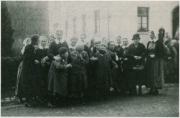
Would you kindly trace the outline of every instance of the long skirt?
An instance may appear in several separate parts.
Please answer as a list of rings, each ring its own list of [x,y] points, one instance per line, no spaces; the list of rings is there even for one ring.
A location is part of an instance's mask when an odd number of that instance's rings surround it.
[[[149,87],[153,89],[162,89],[164,84],[164,62],[163,58],[155,58],[153,59],[147,58],[147,67],[146,65],[147,69],[147,87]]]
[[[17,79],[15,89],[15,96],[16,96],[20,98],[25,97],[23,95],[23,91],[21,83],[22,77],[22,76],[23,62],[23,60],[19,65],[17,75]]]

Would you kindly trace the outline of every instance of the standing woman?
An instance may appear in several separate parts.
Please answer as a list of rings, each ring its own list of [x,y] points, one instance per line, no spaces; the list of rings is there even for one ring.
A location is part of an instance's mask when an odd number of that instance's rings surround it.
[[[37,35],[33,35],[31,39],[31,44],[27,45],[25,48],[24,54],[23,57],[24,58],[23,61],[23,65],[22,69],[23,67],[22,74],[22,86],[24,93],[25,91],[25,95],[26,101],[25,106],[31,106],[30,101],[33,97],[35,97],[39,94],[38,92],[39,90],[38,85],[38,81],[36,68],[36,64],[39,64],[39,61],[35,60],[35,53],[38,48],[38,42],[39,36]]]
[[[143,83],[143,78],[145,62],[145,56],[146,50],[144,44],[140,43],[140,38],[139,34],[134,34],[132,39],[134,43],[130,45],[128,50],[128,54],[130,57],[130,61],[132,62],[130,62],[132,65],[132,69],[131,67],[132,71],[131,74],[132,74],[131,78],[128,79],[130,79],[130,83],[132,88],[131,87],[130,91],[132,94],[136,94],[136,85],[139,85],[139,95],[141,95],[142,94],[141,87]]]
[[[25,93],[23,92],[21,82],[22,78],[22,74],[23,60],[19,65],[17,74],[17,78],[15,90],[15,96],[18,97],[19,97],[20,101],[21,104],[22,102],[22,98],[25,96],[23,94]],[[24,57],[22,57],[24,53],[25,47],[31,43],[31,39],[30,38],[26,38],[23,42],[24,45],[21,51],[21,55],[20,55],[22,60],[22,58]]]
[[[158,89],[162,89],[163,88],[164,80],[164,60],[163,60],[165,53],[164,46],[162,42],[162,39],[159,38],[156,42],[155,39],[154,31],[151,31],[150,34],[151,42],[150,40],[147,44],[147,59],[146,63],[147,75],[148,78],[147,83],[147,87],[150,87],[150,90],[148,94],[154,95],[158,95],[159,93]]]

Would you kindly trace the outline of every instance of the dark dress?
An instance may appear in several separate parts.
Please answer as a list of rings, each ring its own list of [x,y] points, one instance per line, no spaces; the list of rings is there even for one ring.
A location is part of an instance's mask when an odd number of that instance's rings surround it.
[[[48,76],[48,90],[50,95],[54,95],[59,94],[63,96],[67,96],[68,94],[68,90],[67,86],[68,80],[68,70],[65,66],[67,65],[67,60],[65,59],[59,59],[58,61],[54,60],[52,61]]]
[[[163,59],[165,55],[165,52],[164,47],[161,41],[157,40],[156,42],[151,42],[153,41],[148,42],[147,47],[147,59],[146,63],[147,79],[147,87],[149,87],[153,89],[162,89],[164,84],[164,59]],[[150,55],[153,54],[155,55],[155,58],[150,58],[149,54]]]
[[[71,77],[70,80],[70,89],[71,95],[75,95],[71,97],[83,97],[82,92],[84,92],[86,90],[87,86],[87,79],[86,70],[86,66],[89,62],[89,58],[87,52],[83,51],[79,54],[77,51],[73,51],[71,54],[71,62],[72,66],[70,76]],[[78,55],[82,55],[82,59],[79,58]]]
[[[47,56],[48,49],[46,48],[42,49],[38,49],[36,52],[36,58],[40,63],[36,65],[37,71],[39,75],[40,80],[40,84],[41,94],[42,96],[46,96],[48,92],[48,74],[50,66],[50,62],[48,59],[45,63],[45,64],[42,65],[41,62],[42,59]]]
[[[146,50],[145,46],[141,43],[140,42],[137,46],[137,48],[134,43],[130,45],[128,50],[128,54],[130,58],[131,68],[132,69],[131,78],[129,78],[129,82],[134,88],[137,84],[141,86],[142,84],[146,84],[144,82],[145,72],[144,74],[145,70],[144,72],[145,62],[145,58]],[[133,57],[135,56],[141,56],[141,59],[137,59],[137,60]]]
[[[24,57],[23,61],[22,72],[22,86],[24,93],[25,91],[25,96],[26,98],[30,98],[30,97],[39,95],[39,79],[37,73],[35,62],[35,51],[34,46],[30,44],[25,47],[25,51],[23,57]]]

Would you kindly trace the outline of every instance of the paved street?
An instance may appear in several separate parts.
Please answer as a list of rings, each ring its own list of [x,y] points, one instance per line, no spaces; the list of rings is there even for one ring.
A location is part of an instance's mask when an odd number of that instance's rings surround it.
[[[41,107],[31,108],[27,108],[23,106],[25,105],[15,105],[3,106],[1,109],[1,115],[4,116],[116,116],[120,117],[131,116],[139,116],[154,117],[152,116],[161,117],[169,116],[174,117],[178,117],[179,115],[179,87],[175,86],[177,87],[166,88],[162,90],[158,96],[142,95],[144,96],[121,96],[111,97],[108,101],[96,102],[92,102],[88,103],[85,105],[79,105],[75,106],[75,105],[65,107],[51,108]]]

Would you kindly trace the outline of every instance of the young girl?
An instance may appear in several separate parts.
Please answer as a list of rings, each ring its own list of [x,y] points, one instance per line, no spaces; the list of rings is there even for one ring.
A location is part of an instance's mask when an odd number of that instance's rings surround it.
[[[62,47],[58,50],[59,54],[58,59],[52,61],[48,76],[48,86],[49,96],[48,101],[49,99],[48,103],[48,107],[56,107],[55,104],[57,104],[56,97],[59,98],[63,99],[63,102],[67,103],[66,102],[66,98],[68,94],[67,81],[68,83],[68,68],[72,67],[70,66],[72,65],[67,63],[68,53],[68,49],[66,47]]]

